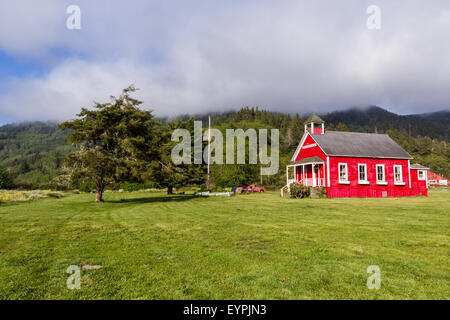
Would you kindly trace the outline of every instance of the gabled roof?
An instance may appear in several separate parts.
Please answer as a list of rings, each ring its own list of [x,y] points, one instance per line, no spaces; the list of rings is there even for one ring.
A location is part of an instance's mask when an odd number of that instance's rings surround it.
[[[290,165],[295,165],[309,163],[324,163],[324,161],[320,158],[316,156],[312,157],[304,158],[298,161],[292,162],[291,161]]]
[[[304,122],[307,124],[313,122],[319,124],[325,123],[324,122],[319,116],[314,113]]]
[[[365,157],[374,158],[412,159],[412,157],[401,147],[387,135],[382,134],[346,132],[332,131],[327,131],[323,134],[310,134],[326,155],[331,156]]]
[[[411,164],[410,167],[411,169],[422,170],[426,170],[430,168],[423,166],[419,164]]]
[[[435,173],[431,171],[428,171],[428,180],[445,180],[447,181],[450,180],[445,177]]]

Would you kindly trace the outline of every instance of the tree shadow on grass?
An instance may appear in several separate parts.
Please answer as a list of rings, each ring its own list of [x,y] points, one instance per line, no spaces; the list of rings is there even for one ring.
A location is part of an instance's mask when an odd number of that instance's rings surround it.
[[[118,200],[106,200],[105,203],[143,203],[164,202],[176,202],[187,201],[195,198],[199,198],[199,197],[192,195],[170,195],[172,196],[166,195],[168,196],[148,197],[134,198],[130,198]]]

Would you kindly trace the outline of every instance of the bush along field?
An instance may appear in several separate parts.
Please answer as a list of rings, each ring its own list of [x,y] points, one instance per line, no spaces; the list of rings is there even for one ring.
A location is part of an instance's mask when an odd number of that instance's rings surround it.
[[[31,201],[0,203],[0,299],[450,299],[450,267],[448,258],[450,238],[450,192],[430,192],[429,197],[375,199],[282,199],[278,193],[247,194],[230,197],[195,197],[189,193],[169,196],[162,192],[109,192],[104,195],[105,203],[93,203],[91,194],[67,194],[61,198],[44,198]],[[380,289],[368,289],[369,266],[376,266],[380,272]],[[73,283],[76,273],[68,274],[79,270],[79,290]]]
[[[50,190],[41,190],[27,191],[5,190],[0,190],[0,202],[9,202],[24,201],[28,201],[38,199],[51,197],[54,198],[59,198],[65,195],[63,193]]]

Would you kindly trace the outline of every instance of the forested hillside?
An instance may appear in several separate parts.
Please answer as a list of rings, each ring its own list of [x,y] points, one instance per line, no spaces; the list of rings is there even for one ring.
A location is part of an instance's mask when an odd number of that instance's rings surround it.
[[[31,122],[29,123],[13,124],[0,127],[0,163],[13,178],[16,184],[28,188],[34,188],[46,185],[53,178],[57,175],[57,171],[63,160],[65,154],[72,150],[72,146],[64,141],[67,134],[59,130],[56,123],[48,122]]]
[[[323,115],[323,119],[329,124],[345,123],[350,131],[371,132],[386,132],[389,130],[395,130],[406,131],[411,136],[415,137],[422,136],[427,136],[434,139],[450,141],[450,111],[444,111],[426,114],[406,115],[398,115],[378,107],[373,106],[365,109],[351,109],[343,111],[337,111]]]
[[[426,114],[401,116],[377,107],[372,107],[364,109],[352,109],[320,115],[326,121],[326,130],[369,132],[387,133],[411,154],[415,158],[412,163],[417,162],[430,167],[435,172],[450,178],[450,149],[448,144],[450,140],[450,111]],[[31,188],[51,186],[51,180],[57,176],[65,154],[74,148],[64,140],[68,134],[59,130],[56,123],[31,122],[0,127],[0,163],[12,177],[16,186]],[[212,115],[212,126],[223,131],[228,128],[276,128],[280,129],[280,170],[278,175],[264,178],[264,183],[279,186],[283,184],[285,168],[303,133],[303,125],[304,119],[307,115],[291,115],[271,112],[254,108],[244,108],[239,111]],[[259,165],[225,165],[223,166],[214,166],[212,172],[212,182],[218,186],[227,186],[246,181],[259,181]],[[207,114],[194,117],[204,121],[204,130],[207,125]]]
[[[409,153],[414,157],[411,163],[418,163],[430,167],[432,171],[447,177],[450,177],[450,150],[449,146],[450,136],[449,132],[450,126],[450,111],[446,111],[428,114],[400,116],[378,107],[370,107],[365,109],[352,109],[319,115],[325,120],[325,130],[364,132],[373,133],[386,133],[398,143]],[[289,161],[303,134],[304,127],[303,123],[307,115],[302,117],[298,114],[293,116],[285,114],[270,112],[256,108],[244,108],[239,111],[213,117],[213,126],[221,128],[252,128],[280,128],[280,170],[278,176],[265,178],[267,182],[279,185],[284,182],[285,166]],[[259,168],[253,165],[254,180],[257,181]],[[225,169],[219,169],[220,174]],[[222,173],[219,178],[223,180]]]

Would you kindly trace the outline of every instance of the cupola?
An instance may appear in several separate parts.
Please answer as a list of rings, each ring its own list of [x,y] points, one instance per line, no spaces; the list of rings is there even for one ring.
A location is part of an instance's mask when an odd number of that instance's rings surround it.
[[[317,115],[314,112],[305,122],[305,132],[308,130],[310,133],[315,134],[324,134],[325,130],[324,125],[325,122]]]

